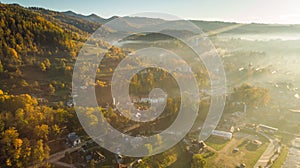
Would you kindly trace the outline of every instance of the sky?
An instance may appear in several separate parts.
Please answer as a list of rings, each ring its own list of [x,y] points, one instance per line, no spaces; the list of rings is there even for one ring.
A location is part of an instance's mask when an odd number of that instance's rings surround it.
[[[27,6],[42,7],[48,9],[59,11],[66,11],[71,10],[77,13],[88,15],[93,13],[105,18],[117,15],[118,16],[127,16],[138,13],[147,12],[155,12],[171,14],[183,19],[219,21],[225,21],[247,23],[269,23],[292,24],[300,24],[300,0],[0,0],[3,3],[17,3],[23,6],[29,7]]]

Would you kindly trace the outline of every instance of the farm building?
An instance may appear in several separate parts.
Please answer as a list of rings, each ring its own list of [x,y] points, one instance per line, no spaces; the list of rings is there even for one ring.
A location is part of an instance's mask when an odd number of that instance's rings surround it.
[[[212,133],[213,136],[216,136],[221,137],[227,140],[231,140],[233,135],[231,132],[221,131],[217,130],[213,130]]]
[[[278,131],[278,128],[271,127],[266,125],[260,124],[257,126],[257,129],[261,130],[261,131],[274,133]]]

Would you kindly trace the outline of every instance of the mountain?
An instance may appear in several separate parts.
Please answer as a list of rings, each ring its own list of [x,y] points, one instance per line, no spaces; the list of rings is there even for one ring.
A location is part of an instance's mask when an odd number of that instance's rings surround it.
[[[112,20],[116,18],[120,18],[117,16],[113,16],[107,19],[101,17],[95,14],[91,14],[87,16],[80,14],[78,14],[72,11],[68,11],[64,12],[61,12],[64,14],[68,16],[71,16],[79,18],[87,21],[99,23],[103,24]]]
[[[50,21],[58,24],[65,29],[69,30],[70,31],[79,33],[81,35],[88,33],[92,33],[98,29],[101,25],[101,23],[96,22],[83,19],[82,19],[75,14],[75,12],[73,16],[73,12],[70,11],[66,13],[62,12],[58,12],[49,10],[42,8],[31,7],[29,9],[41,14],[45,18]],[[79,16],[84,16],[82,15],[81,15]]]

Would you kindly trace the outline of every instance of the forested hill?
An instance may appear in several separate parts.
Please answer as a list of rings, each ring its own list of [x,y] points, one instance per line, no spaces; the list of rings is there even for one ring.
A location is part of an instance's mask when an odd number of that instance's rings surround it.
[[[85,35],[85,37],[88,33],[92,33],[96,31],[101,25],[101,23],[89,21],[72,15],[68,15],[70,14],[66,12],[58,12],[49,10],[42,8],[30,7],[29,9],[35,12],[39,13],[48,20],[55,23],[59,25],[63,28],[70,31],[75,32],[80,34],[78,35]]]
[[[25,8],[16,4],[0,4],[0,79],[0,89],[10,93],[17,94],[28,93],[40,95],[45,95],[45,89],[47,90],[50,84],[54,86],[55,80],[57,84],[61,83],[51,76],[55,76],[53,77],[64,79],[66,83],[70,83],[71,70],[71,66],[74,62],[76,54],[79,50],[82,43],[88,34],[84,36],[83,31],[79,32],[74,32],[70,29],[63,27],[61,22],[50,21],[50,14],[48,18],[44,15],[32,9]]]
[[[72,41],[73,36],[71,32],[67,32],[57,25],[53,23],[48,21],[40,15],[36,13],[17,5],[10,5],[0,4],[0,37],[1,35],[0,44],[0,59],[5,68],[22,64],[26,62],[30,62],[30,56],[42,56],[44,57],[54,55],[63,55],[67,56],[69,54],[73,51],[74,44]]]
[[[63,129],[67,132],[74,131],[74,126],[80,126],[71,122],[76,121],[75,113],[71,109],[64,106],[64,102],[58,102],[54,105],[50,106],[50,102],[57,100],[64,101],[67,97],[70,87],[71,65],[78,49],[78,36],[67,29],[54,22],[48,20],[40,14],[32,10],[24,8],[18,5],[8,5],[0,3],[0,108],[0,167],[48,167],[43,161],[48,158],[50,154],[59,150],[48,142],[64,136],[62,134]]]

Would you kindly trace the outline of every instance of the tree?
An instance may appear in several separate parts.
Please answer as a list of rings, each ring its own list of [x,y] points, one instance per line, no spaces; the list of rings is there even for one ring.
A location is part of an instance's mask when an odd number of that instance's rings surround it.
[[[151,155],[153,151],[152,145],[150,144],[146,144],[144,145],[148,151],[148,154]]]
[[[4,71],[4,68],[2,62],[0,60],[0,73]]]
[[[0,156],[0,157],[2,161],[5,160],[6,166],[9,167],[22,167],[21,157],[22,157],[22,146],[23,142],[22,139],[19,138],[19,134],[17,130],[13,127],[6,130],[2,133],[1,146],[1,152],[2,156]]]
[[[91,159],[90,164],[90,168],[95,168],[95,160],[93,159]]]
[[[47,69],[46,65],[42,62],[41,64],[40,62],[40,67],[41,71],[45,72]]]
[[[31,150],[32,150],[30,145],[30,141],[26,138],[23,139],[22,151],[22,155],[21,153],[22,158],[21,159],[23,163],[24,168],[25,167],[29,167],[26,165],[28,165],[31,155]]]
[[[150,168],[150,166],[146,163],[147,159],[150,160],[148,158],[144,158],[143,160],[138,161],[138,164],[134,164],[133,167],[134,168]],[[145,159],[146,161],[144,161]]]
[[[61,129],[57,124],[53,124],[55,125],[51,126],[52,134],[52,136],[56,138],[61,135],[62,130]]]
[[[204,158],[203,158],[201,154],[194,154],[193,156],[192,165],[191,163],[191,168],[205,168],[206,164],[206,162]]]
[[[46,144],[43,143],[43,140],[38,140],[36,144],[33,149],[33,158],[37,163],[38,165],[42,164],[44,160],[49,158],[50,149],[49,148]]]
[[[158,133],[156,136],[157,139],[157,143],[158,145],[162,145],[163,142],[161,137]]]
[[[55,87],[51,84],[49,84],[49,93],[50,95],[54,95],[55,91]]]
[[[21,63],[21,58],[20,57],[14,48],[9,48],[7,53],[8,53],[9,58],[6,58],[10,60],[10,62],[14,64],[15,65],[17,65]]]
[[[42,139],[46,141],[48,140],[49,129],[48,125],[42,124],[43,125],[39,125],[35,126],[34,130],[34,134],[37,140],[38,139]]]
[[[268,105],[270,98],[269,90],[268,89],[252,86],[249,84],[242,84],[240,87],[234,88],[234,93],[233,91],[232,97],[234,101],[243,102],[244,102],[250,107],[264,106]]]
[[[49,59],[48,58],[43,61],[43,62],[47,68],[49,70],[51,66],[51,63]]]

